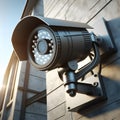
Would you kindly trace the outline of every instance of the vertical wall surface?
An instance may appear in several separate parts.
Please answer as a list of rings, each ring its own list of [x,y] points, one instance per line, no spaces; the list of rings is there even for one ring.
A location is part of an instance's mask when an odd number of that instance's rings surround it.
[[[100,120],[119,120],[120,118],[120,48],[120,19],[115,19],[120,17],[120,1],[118,0],[44,0],[44,14],[46,17],[57,18],[67,20],[77,21],[87,23],[92,26],[94,27],[95,23],[97,22],[103,17],[107,20],[112,30],[112,35],[114,39],[116,46],[118,50],[116,54],[112,55],[111,56],[104,64],[102,67],[102,73],[101,73],[104,77],[103,81],[104,81],[106,92],[106,94],[108,98],[106,102],[102,105],[98,107],[96,105],[96,110],[90,110],[92,111],[88,113],[86,112],[82,113],[72,112],[68,112],[66,109],[66,101],[63,83],[59,78],[56,70],[51,71],[47,73],[47,102],[48,120]]]
[[[16,102],[15,112],[14,117],[15,120],[23,119],[24,118],[26,120],[45,120],[47,119],[46,110],[46,103],[44,102],[39,101],[41,100],[35,101],[36,100],[30,101],[28,100],[37,94],[41,93],[40,92],[45,90],[46,89],[46,85],[45,78],[46,77],[45,72],[42,72],[37,70],[30,65],[29,68],[28,66],[29,64],[26,62],[22,62],[22,66],[20,74],[18,90]],[[27,78],[26,79],[26,74],[29,77]],[[25,71],[27,70],[28,72]]]

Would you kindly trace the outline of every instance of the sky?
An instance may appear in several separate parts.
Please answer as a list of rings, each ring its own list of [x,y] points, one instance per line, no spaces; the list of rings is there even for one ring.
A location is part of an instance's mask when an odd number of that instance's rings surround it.
[[[3,79],[4,74],[8,64],[10,58],[12,53],[13,49],[11,41],[12,34],[14,29],[16,25],[19,21],[21,17],[23,10],[25,6],[26,0],[0,0],[0,84],[1,86],[1,82]]]

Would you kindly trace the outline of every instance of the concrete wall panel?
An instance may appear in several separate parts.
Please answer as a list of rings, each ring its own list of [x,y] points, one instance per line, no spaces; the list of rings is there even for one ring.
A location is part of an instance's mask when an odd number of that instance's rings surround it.
[[[26,114],[25,120],[46,120],[48,118],[46,116],[42,115],[40,116],[39,114],[35,114],[27,113]]]
[[[58,106],[64,102],[65,102],[65,95],[64,90],[64,86],[61,86],[58,88],[53,92],[51,92],[51,93],[47,95],[48,99],[47,104],[47,111],[49,111],[57,106]]]
[[[53,70],[49,72],[47,72],[46,77],[48,78],[47,81],[47,93],[48,95],[51,91],[55,91],[53,90],[55,89],[63,84],[63,81],[59,80],[59,78],[57,70]]]
[[[47,113],[46,112],[46,108],[45,104],[37,102],[35,103],[34,103],[30,105],[26,108],[26,112],[33,114],[35,114],[46,115]]]
[[[31,67],[30,71],[30,75],[42,78],[46,78],[46,73],[43,71],[41,71],[37,69],[31,65],[30,67]]]
[[[40,78],[35,76],[30,75],[29,77],[29,81],[28,88],[33,90],[40,91],[45,90],[46,86],[46,82],[44,78]]]

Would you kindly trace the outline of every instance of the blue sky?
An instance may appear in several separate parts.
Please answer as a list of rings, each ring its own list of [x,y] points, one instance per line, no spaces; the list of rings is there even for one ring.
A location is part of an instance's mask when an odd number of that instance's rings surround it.
[[[11,42],[12,33],[16,25],[19,21],[23,11],[26,1],[27,0],[0,0],[0,82],[3,78],[3,75],[4,73],[10,58],[11,54],[13,50],[13,48]]]

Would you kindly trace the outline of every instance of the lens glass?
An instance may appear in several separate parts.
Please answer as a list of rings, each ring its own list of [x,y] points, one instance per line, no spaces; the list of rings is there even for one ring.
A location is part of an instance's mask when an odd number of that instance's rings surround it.
[[[52,39],[51,32],[50,34],[47,30],[43,29],[39,29],[33,36],[32,45],[32,53],[34,57],[34,61],[38,64],[40,65],[44,65],[48,63],[51,59],[53,55],[54,44]]]

